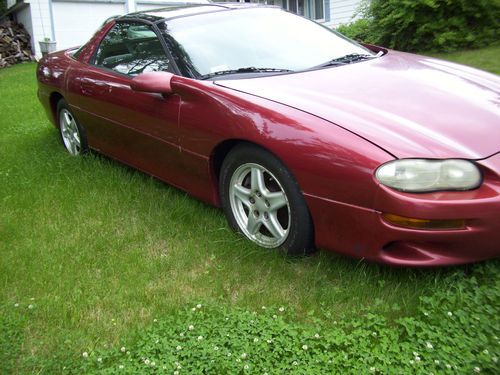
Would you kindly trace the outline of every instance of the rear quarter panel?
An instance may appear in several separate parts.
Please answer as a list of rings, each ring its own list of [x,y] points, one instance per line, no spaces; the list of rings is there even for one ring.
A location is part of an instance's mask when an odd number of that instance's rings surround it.
[[[77,82],[72,82],[72,78],[77,77],[77,73],[73,73],[73,77],[69,77],[71,70],[84,69],[86,65],[92,57],[100,41],[108,31],[114,24],[114,22],[110,22],[94,34],[92,38],[85,45],[82,49],[77,58],[72,57],[77,48],[75,48],[59,51],[45,56],[38,62],[36,74],[38,85],[38,97],[49,119],[57,127],[56,110],[56,103],[51,102],[51,97],[56,93],[67,99],[68,93],[68,82],[74,84]],[[66,101],[71,102],[71,100]]]
[[[64,96],[66,91],[65,76],[72,62],[72,58],[70,56],[71,50],[67,50],[44,56],[38,63],[36,74],[37,75],[38,89],[38,97],[48,117],[55,126],[56,123],[55,103],[51,101],[51,96],[55,93]]]

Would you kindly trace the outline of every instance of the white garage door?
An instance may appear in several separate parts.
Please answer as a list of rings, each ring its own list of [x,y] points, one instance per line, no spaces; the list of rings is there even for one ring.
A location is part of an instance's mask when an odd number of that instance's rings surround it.
[[[90,38],[106,19],[112,16],[125,14],[125,3],[71,2],[52,1],[53,9],[55,36],[58,50],[80,45],[84,43]]]

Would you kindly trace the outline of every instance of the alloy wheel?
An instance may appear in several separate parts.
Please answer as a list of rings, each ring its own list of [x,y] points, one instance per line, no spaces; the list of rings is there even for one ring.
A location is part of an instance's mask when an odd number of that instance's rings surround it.
[[[68,152],[72,155],[76,156],[80,154],[82,149],[80,135],[79,131],[78,126],[73,116],[69,110],[62,108],[59,115],[59,120],[60,130],[63,142]]]
[[[267,169],[257,163],[246,163],[239,166],[232,175],[229,188],[229,195],[231,210],[241,231],[251,240],[262,247],[274,248],[283,244],[289,235],[291,219],[290,205],[286,193],[277,178]]]

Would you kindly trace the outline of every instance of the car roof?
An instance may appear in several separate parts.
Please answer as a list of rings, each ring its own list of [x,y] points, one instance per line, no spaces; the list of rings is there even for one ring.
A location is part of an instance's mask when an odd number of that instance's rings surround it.
[[[259,7],[280,8],[276,6],[269,6],[256,3],[213,3],[200,0],[200,3],[182,2],[173,2],[165,7],[126,14],[126,15],[117,18],[114,20],[141,20],[154,23],[188,16],[193,16],[199,14],[211,13],[238,9]]]

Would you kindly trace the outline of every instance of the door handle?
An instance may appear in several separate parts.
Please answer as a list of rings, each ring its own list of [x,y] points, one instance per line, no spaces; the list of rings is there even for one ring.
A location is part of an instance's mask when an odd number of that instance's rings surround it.
[[[88,78],[83,78],[80,82],[80,87],[83,94],[90,95],[101,95],[106,94],[111,92],[111,86],[105,82]]]

